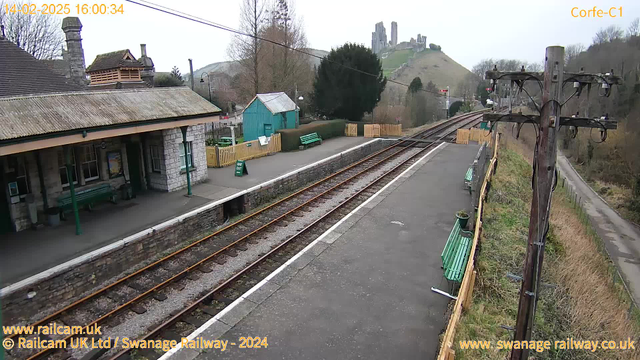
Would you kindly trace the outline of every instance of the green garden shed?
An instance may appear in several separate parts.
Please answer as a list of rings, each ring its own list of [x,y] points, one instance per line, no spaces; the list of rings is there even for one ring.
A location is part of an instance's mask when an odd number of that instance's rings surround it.
[[[283,129],[292,129],[298,127],[298,108],[294,102],[283,92],[275,93],[257,94],[247,106],[243,112],[243,125],[244,141],[250,141],[255,140],[262,136],[269,136],[278,130]]]

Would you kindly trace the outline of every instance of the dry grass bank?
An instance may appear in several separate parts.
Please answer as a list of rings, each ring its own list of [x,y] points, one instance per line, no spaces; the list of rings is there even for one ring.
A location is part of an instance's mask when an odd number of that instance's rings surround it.
[[[639,332],[637,310],[631,311],[631,302],[600,242],[583,213],[572,204],[566,191],[559,185],[554,194],[551,215],[551,224],[545,254],[542,282],[549,284],[541,290],[533,336],[533,340],[562,340],[570,337],[583,340],[616,340],[638,339]],[[462,350],[458,347],[458,340],[512,340],[513,333],[501,326],[514,326],[520,285],[507,277],[508,273],[521,275],[526,246],[531,196],[531,149],[520,141],[511,140],[507,129],[499,153],[498,168],[493,180],[485,210],[482,236],[478,258],[478,277],[475,284],[473,304],[470,310],[464,313],[456,334],[456,359],[505,359],[509,351],[495,349]],[[531,353],[530,359],[640,359],[640,350],[611,351],[553,350]]]

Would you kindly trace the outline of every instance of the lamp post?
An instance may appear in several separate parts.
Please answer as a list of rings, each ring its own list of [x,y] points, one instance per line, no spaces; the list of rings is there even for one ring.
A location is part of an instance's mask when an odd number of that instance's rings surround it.
[[[203,72],[201,75],[200,83],[204,83],[204,81],[203,76],[206,74],[208,80],[207,81],[209,97],[209,101],[212,102],[211,88],[210,81],[210,76],[207,72]]]

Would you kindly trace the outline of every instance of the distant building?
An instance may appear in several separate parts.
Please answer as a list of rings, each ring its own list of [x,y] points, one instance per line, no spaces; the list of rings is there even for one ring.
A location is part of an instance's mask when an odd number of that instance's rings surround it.
[[[38,60],[47,66],[51,71],[64,76],[73,83],[83,87],[89,86],[89,90],[100,89],[139,88],[152,87],[155,70],[153,60],[147,56],[146,44],[141,44],[141,56],[137,61],[129,50],[124,50],[98,55],[94,61],[89,67],[85,69],[85,59],[81,35],[82,25],[78,17],[68,17],[63,19],[62,26],[66,39],[67,48],[62,50],[62,59]],[[91,80],[86,79],[88,74]]]
[[[398,43],[397,24],[397,22],[393,21],[391,24],[391,40],[390,45],[392,46],[396,46]]]
[[[386,30],[382,22],[380,22],[375,25],[375,30],[372,34],[372,51],[377,54],[381,52],[384,49],[388,47],[388,43],[387,39]]]
[[[243,132],[245,141],[257,140],[261,136],[269,136],[278,130],[283,129],[292,129],[297,127],[298,123],[298,119],[297,115],[298,109],[295,103],[282,91],[277,93],[257,94],[251,102],[247,106],[243,112]]]
[[[87,67],[86,72],[90,78],[90,87],[95,88],[139,88],[150,87],[147,82],[143,81],[141,74],[145,69],[145,65],[138,61],[128,49],[98,55],[91,65]]]

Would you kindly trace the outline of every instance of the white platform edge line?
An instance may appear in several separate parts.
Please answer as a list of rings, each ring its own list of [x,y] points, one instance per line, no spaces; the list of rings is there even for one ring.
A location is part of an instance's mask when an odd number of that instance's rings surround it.
[[[397,180],[403,176],[414,167],[422,162],[426,157],[447,143],[443,142],[426,154],[404,171],[393,179],[382,188],[336,223],[303,249],[257,284],[243,294],[235,301],[230,304],[213,318],[211,319],[187,336],[187,339],[193,340],[213,324],[234,307],[247,298],[251,294],[260,288],[275,276],[287,267],[325,237],[336,229],[341,224],[349,218],[365,205],[375,198]],[[178,343],[175,347],[171,349],[157,360],[165,360],[169,358],[182,348],[182,344]]]
[[[32,284],[65,271],[75,266],[84,262],[89,261],[105,253],[118,248],[124,247],[128,244],[134,242],[155,231],[158,231],[178,223],[185,219],[198,214],[211,208],[277,181],[291,176],[299,172],[326,162],[377,141],[394,141],[397,139],[391,139],[377,138],[315,162],[250,188],[243,190],[219,200],[207,204],[183,214],[143,230],[117,241],[88,253],[80,256],[31,276],[16,283],[12,284],[0,289],[0,298],[4,297]]]

